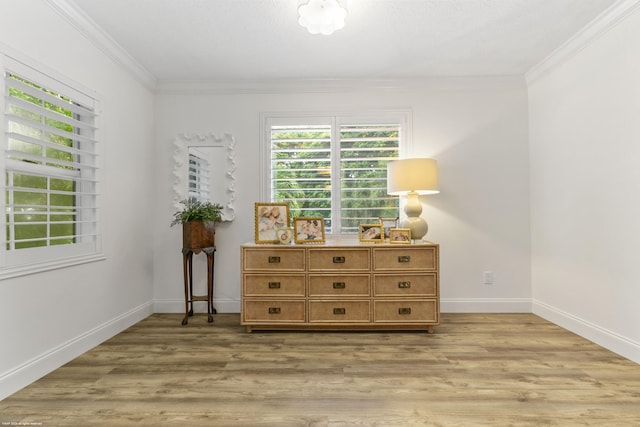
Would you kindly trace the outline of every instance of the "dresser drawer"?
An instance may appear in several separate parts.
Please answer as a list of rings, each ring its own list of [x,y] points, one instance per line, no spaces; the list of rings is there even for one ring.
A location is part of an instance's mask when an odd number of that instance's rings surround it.
[[[305,277],[303,274],[297,275],[253,274],[244,274],[244,296],[294,296],[305,297]]]
[[[377,323],[381,322],[398,323],[417,323],[421,322],[438,323],[438,309],[437,302],[434,298],[433,300],[376,300],[374,303],[374,321]]]
[[[309,271],[370,271],[370,253],[368,248],[337,248],[333,249],[321,248],[316,249],[309,249]]]
[[[426,246],[422,247],[384,248],[373,248],[373,267],[375,271],[385,270],[396,271],[425,270],[437,270],[438,264],[437,249],[433,246]]]
[[[309,296],[313,297],[324,296],[370,296],[370,280],[369,275],[325,275],[313,274],[309,276]]]
[[[370,322],[370,302],[367,300],[358,301],[348,300],[323,301],[309,300],[309,322],[313,323],[324,322],[340,323],[349,322]]]
[[[399,273],[394,275],[386,274],[375,274],[373,278],[374,288],[374,296],[428,296],[435,297],[437,294],[437,273],[421,274],[403,274]]]
[[[305,302],[303,299],[297,300],[288,300],[248,299],[243,301],[243,309],[242,316],[244,322],[268,322],[303,323],[305,320]]]
[[[262,270],[281,271],[305,271],[305,252],[303,248],[290,249],[274,248],[266,248],[262,249],[253,248],[243,249],[243,267],[244,271]]]

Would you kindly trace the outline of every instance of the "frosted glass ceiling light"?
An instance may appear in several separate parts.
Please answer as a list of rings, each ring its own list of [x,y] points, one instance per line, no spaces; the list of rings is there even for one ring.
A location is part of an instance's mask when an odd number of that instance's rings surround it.
[[[298,23],[307,29],[310,34],[317,34],[330,35],[335,31],[344,27],[347,10],[341,7],[337,0],[309,0],[307,4],[303,5],[298,8],[299,18]]]

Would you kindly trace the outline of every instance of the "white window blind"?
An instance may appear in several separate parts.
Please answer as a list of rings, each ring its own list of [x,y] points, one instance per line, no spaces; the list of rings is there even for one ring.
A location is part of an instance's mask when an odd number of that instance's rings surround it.
[[[5,189],[3,202],[6,213],[6,238],[3,247],[7,255],[3,258],[5,266],[15,264],[28,264],[97,252],[99,236],[97,196],[97,154],[95,101],[86,95],[36,70],[5,58],[4,77],[4,153],[3,158]]]
[[[380,118],[370,119],[342,117],[337,116],[326,119],[324,125],[321,119],[308,119],[309,124],[305,124],[305,118],[291,118],[289,125],[286,118],[266,122],[269,146],[270,198],[272,202],[289,202],[292,217],[321,217],[325,219],[326,232],[334,236],[358,233],[358,225],[362,223],[377,223],[379,218],[397,217],[399,212],[399,201],[397,196],[389,196],[386,192],[386,166],[388,162],[400,156],[406,121],[386,121]]]
[[[330,232],[332,223],[331,218],[332,183],[331,158],[331,126],[325,125],[300,125],[288,126],[271,127],[271,193],[273,202],[285,202],[289,203],[291,214],[295,217],[325,217],[326,232]]]
[[[189,168],[188,179],[189,197],[204,202],[209,201],[209,195],[210,191],[209,186],[210,174],[209,172],[210,168],[209,163],[206,159],[194,154],[189,154]]]
[[[399,157],[401,128],[399,124],[390,124],[354,125],[341,125],[339,129],[340,141],[340,213],[342,234],[358,234],[358,224],[365,223],[377,223],[380,217],[398,217],[399,205],[399,197],[387,195],[387,163]]]

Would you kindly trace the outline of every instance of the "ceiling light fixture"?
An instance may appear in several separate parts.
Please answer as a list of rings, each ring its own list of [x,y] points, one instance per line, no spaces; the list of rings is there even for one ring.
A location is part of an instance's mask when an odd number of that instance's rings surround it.
[[[309,0],[307,4],[300,6],[298,9],[299,18],[298,23],[307,29],[310,34],[317,34],[330,35],[335,31],[344,27],[347,11],[339,4],[337,0]]]

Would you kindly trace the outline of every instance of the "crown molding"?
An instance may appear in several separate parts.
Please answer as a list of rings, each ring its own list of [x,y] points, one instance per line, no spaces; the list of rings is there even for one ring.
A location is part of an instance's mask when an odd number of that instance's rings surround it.
[[[71,0],[45,0],[52,8],[66,19],[84,36],[116,63],[121,66],[130,73],[141,83],[150,90],[155,90],[157,83],[157,78],[132,57],[129,53],[112,38],[88,16]]]
[[[592,42],[601,36],[616,25],[621,21],[640,7],[640,0],[619,0],[603,12],[585,27],[564,43],[543,60],[534,66],[525,74],[525,78],[527,85],[529,85],[585,48]]]
[[[380,79],[282,79],[260,80],[227,80],[213,81],[193,80],[159,81],[156,89],[157,93],[175,94],[254,94],[295,93],[346,93],[366,91],[386,91],[390,92],[424,90],[478,90],[516,88],[525,88],[524,76],[520,75],[508,75],[506,76],[479,76],[404,78]]]

